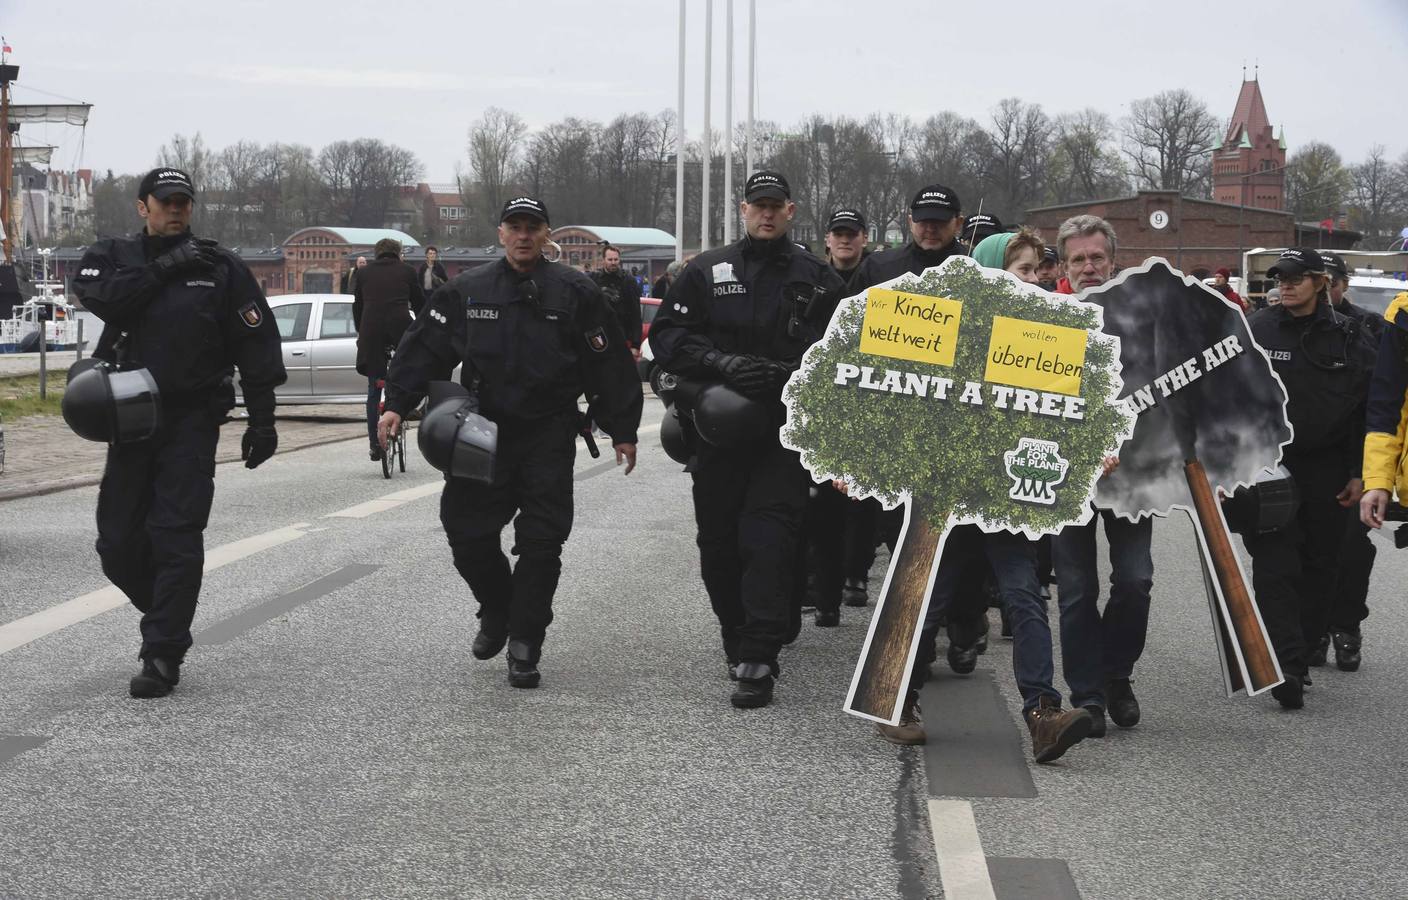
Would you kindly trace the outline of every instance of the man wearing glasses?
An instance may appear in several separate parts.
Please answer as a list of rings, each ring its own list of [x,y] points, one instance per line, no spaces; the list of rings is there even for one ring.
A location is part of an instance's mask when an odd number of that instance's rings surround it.
[[[507,645],[508,682],[515,688],[535,688],[539,683],[538,663],[561,570],[561,551],[572,526],[574,449],[579,427],[578,398],[585,392],[597,423],[610,435],[618,461],[629,475],[635,464],[637,433],[643,402],[638,376],[620,328],[597,287],[588,276],[541,256],[550,231],[547,207],[533,197],[515,197],[503,206],[498,234],[505,258],[462,274],[434,291],[398,346],[386,378],[386,411],[377,425],[382,448],[418,403],[432,380],[444,380],[462,362],[462,383],[479,397],[479,413],[499,425],[493,483],[446,477],[440,513],[455,565],[479,604],[479,629],[471,649],[476,659],[489,660]],[[512,521],[516,533],[512,552],[519,560],[512,568],[501,548],[501,532]]]
[[[1302,708],[1310,654],[1330,624],[1338,551],[1363,494],[1361,469],[1365,432],[1365,403],[1376,352],[1362,324],[1333,310],[1325,262],[1314,248],[1293,248],[1283,251],[1268,273],[1280,290],[1281,304],[1257,311],[1247,320],[1253,337],[1265,349],[1286,388],[1294,441],[1284,448],[1282,462],[1297,484],[1301,500],[1294,519],[1284,529],[1264,534],[1245,533],[1242,538],[1253,559],[1253,583],[1257,602],[1286,680],[1271,692],[1285,709]]]
[[[1090,737],[1104,737],[1106,715],[1122,728],[1134,727],[1142,713],[1131,686],[1132,672],[1145,647],[1153,576],[1151,549],[1152,517],[1134,523],[1101,509],[1097,517],[1084,526],[1067,526],[1053,538],[1053,563],[1058,586],[1063,675],[1070,689],[1073,708],[1085,708],[1096,721]],[[1102,285],[1113,276],[1116,236],[1112,227],[1098,216],[1082,215],[1066,220],[1058,230],[1057,249],[1064,268],[1060,292],[1073,294]],[[1100,580],[1097,562],[1097,523],[1101,521],[1107,538],[1112,572],[1109,598],[1103,612],[1099,609]]]

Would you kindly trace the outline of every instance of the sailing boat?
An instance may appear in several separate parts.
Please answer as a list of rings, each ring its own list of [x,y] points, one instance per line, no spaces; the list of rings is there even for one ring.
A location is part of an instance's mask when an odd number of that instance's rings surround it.
[[[9,318],[0,319],[0,352],[12,352],[38,349],[41,328],[49,349],[72,349],[77,343],[77,309],[67,302],[62,284],[49,283],[47,276],[48,253],[43,250],[44,275],[35,286],[35,295],[26,301],[18,288],[22,281],[15,254],[24,252],[18,240],[21,208],[13,198],[16,167],[24,165],[48,165],[55,147],[49,146],[16,146],[16,136],[23,124],[56,123],[85,127],[92,104],[65,103],[12,104],[11,85],[19,78],[19,66],[9,63],[10,45],[0,38],[0,209],[0,243],[3,247],[3,260],[0,264],[0,310],[10,310]]]

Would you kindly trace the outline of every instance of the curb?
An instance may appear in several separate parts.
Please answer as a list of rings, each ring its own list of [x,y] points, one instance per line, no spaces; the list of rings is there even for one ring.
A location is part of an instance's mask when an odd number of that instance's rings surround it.
[[[29,486],[17,488],[11,491],[0,490],[0,503],[12,500],[51,494],[99,484],[102,478],[102,473],[92,475],[84,475],[33,484]],[[332,437],[278,451],[275,456],[336,443],[360,440],[365,440],[365,437]],[[217,466],[242,462],[238,457],[223,459],[217,458],[216,462]]]

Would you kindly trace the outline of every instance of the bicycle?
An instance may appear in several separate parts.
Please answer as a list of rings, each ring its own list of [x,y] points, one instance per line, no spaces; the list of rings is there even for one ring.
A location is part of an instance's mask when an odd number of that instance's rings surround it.
[[[406,472],[406,423],[402,422],[400,427],[394,435],[389,436],[388,442],[381,455],[382,474],[385,479],[390,479],[394,469],[398,468],[401,473]],[[381,392],[381,398],[378,404],[378,418],[386,412],[385,376],[376,382]],[[394,353],[394,347],[387,347],[386,352],[388,365]]]

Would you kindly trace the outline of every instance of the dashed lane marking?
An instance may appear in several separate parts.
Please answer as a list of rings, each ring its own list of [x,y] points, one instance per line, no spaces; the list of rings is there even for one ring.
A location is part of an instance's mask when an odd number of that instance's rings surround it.
[[[946,900],[997,900],[979,835],[971,804],[964,800],[932,799],[928,800],[929,817],[939,865],[943,894]]]
[[[110,585],[0,626],[0,655],[32,642],[67,627],[87,620],[126,604],[128,599],[117,587]],[[236,561],[304,536],[308,523],[298,523],[239,540],[208,550],[205,555],[204,572],[208,573]]]

